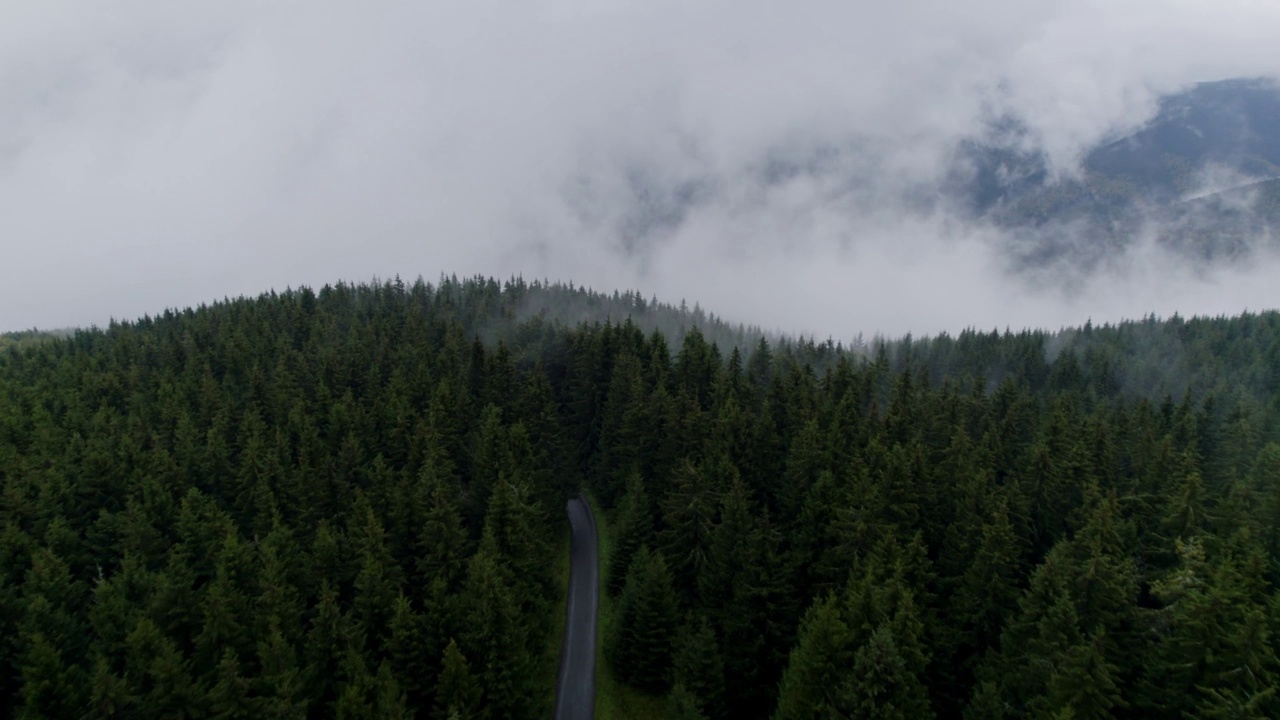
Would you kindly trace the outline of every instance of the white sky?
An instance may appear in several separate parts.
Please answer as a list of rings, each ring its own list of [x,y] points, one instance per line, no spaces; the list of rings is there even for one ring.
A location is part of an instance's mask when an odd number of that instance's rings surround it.
[[[1279,73],[1280,2],[1255,0],[906,1],[894,3],[625,0],[479,0],[472,2],[225,0],[218,2],[0,0],[0,330],[90,324],[274,288],[394,275],[523,274],[694,301],[727,317],[826,336],[1071,324],[1156,313],[1217,313],[1280,306],[1279,264],[1265,257],[1248,269],[1196,273],[1142,243],[1111,270],[1075,282],[1069,295],[1051,280],[1010,277],[992,230],[906,209],[902,192],[937,179],[946,151],[994,108],[1019,113],[1063,172],[1101,135],[1139,124],[1154,111],[1154,97],[1201,80]],[[802,161],[829,147],[836,171],[764,185],[760,172],[769,160]],[[701,199],[690,212],[655,225],[679,187]]]

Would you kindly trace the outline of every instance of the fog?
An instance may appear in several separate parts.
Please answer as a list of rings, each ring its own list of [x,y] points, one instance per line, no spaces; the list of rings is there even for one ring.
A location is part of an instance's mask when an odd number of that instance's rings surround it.
[[[1155,112],[1157,96],[1209,79],[1280,74],[1274,39],[1280,6],[1268,0],[1156,0],[1041,2],[912,0],[896,3],[616,0],[443,3],[228,0],[214,5],[121,0],[108,4],[6,1],[0,11],[0,330],[95,324],[272,288],[389,276],[489,275],[570,280],[602,290],[633,288],[671,302],[687,299],[733,320],[824,336],[1060,325],[1155,314],[1216,314],[1280,306],[1279,261],[1265,253],[1246,263],[1196,268],[1143,237],[1104,264],[1084,271],[1057,263],[1034,272],[1014,271],[1006,250],[1016,238],[963,219],[934,197],[956,143],[1004,114],[1025,119],[1028,144],[1046,150],[1055,174],[1074,174],[1084,148],[1137,126]]]

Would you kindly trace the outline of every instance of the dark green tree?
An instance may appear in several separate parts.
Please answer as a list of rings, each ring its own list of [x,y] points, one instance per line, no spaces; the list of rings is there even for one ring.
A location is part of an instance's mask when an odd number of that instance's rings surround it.
[[[627,478],[626,491],[614,515],[613,541],[606,576],[606,586],[610,595],[616,596],[622,591],[631,562],[640,547],[648,545],[652,547],[654,542],[653,511],[643,481],[638,472],[634,472]]]
[[[670,689],[672,682],[672,663],[677,625],[678,607],[670,573],[661,554],[652,552],[643,546],[635,555],[621,596],[618,602],[614,624],[606,649],[611,667],[623,682],[650,694],[660,694]]]
[[[482,687],[472,675],[467,662],[455,641],[451,640],[443,652],[442,669],[436,683],[434,708],[431,716],[433,720],[473,720],[480,717],[483,694]]]
[[[723,661],[713,628],[706,617],[702,616],[681,632],[676,645],[673,661],[675,686],[688,697],[680,702],[693,706],[707,720],[716,720],[725,717],[726,702]]]

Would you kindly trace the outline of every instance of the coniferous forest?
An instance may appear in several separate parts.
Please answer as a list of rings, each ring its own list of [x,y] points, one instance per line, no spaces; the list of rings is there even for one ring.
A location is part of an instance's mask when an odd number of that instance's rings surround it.
[[[708,720],[842,718],[1277,718],[1280,626],[1280,314],[1139,321],[1050,332],[979,331],[850,347],[730,325],[700,310],[539,281],[442,278],[439,282],[344,284],[236,299],[62,336],[12,335],[0,347],[0,716],[20,718],[543,718],[552,712],[566,499],[585,489],[608,517],[611,550],[600,581],[617,612],[602,641],[610,672],[635,691],[665,698],[668,716]]]

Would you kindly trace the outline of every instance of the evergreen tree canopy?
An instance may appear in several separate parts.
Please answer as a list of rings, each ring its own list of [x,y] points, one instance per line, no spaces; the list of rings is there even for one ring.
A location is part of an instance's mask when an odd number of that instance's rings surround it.
[[[729,324],[702,310],[541,281],[442,278],[438,282],[343,284],[274,292],[69,333],[5,335],[0,346],[0,717],[345,717],[526,718],[549,714],[558,640],[548,636],[562,594],[556,550],[568,533],[562,504],[582,488],[604,506],[610,553],[600,575],[612,625],[600,629],[614,678],[650,695],[675,718],[1224,718],[1279,717],[1277,644],[1280,631],[1280,313],[1138,321],[1049,332],[977,331],[849,346]]]

